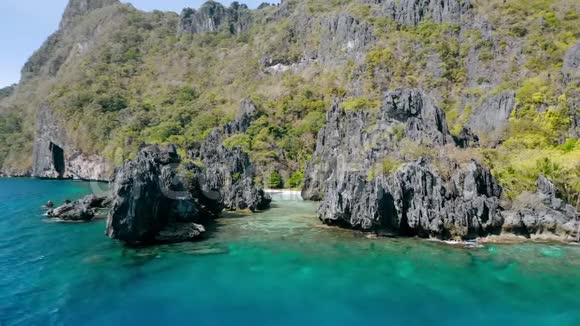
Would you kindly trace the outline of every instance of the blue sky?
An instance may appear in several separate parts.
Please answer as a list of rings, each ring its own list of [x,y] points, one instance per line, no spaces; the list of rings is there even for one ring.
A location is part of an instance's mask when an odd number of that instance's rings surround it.
[[[0,88],[18,82],[21,68],[31,54],[38,49],[46,38],[57,29],[60,19],[68,0],[0,0]],[[179,12],[185,7],[199,7],[206,0],[121,0],[125,2],[129,2],[139,9],[150,11],[155,9]],[[256,8],[261,2],[278,2],[274,0],[248,0],[238,2],[247,4],[252,8]],[[221,2],[229,4],[231,0]]]

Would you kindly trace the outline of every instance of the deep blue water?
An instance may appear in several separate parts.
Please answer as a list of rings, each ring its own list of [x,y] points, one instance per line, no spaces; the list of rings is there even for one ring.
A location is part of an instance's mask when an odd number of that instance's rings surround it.
[[[128,249],[104,236],[104,220],[81,224],[52,223],[45,220],[39,207],[49,199],[59,203],[66,198],[75,199],[91,191],[86,183],[21,179],[0,179],[0,325],[364,325],[580,325],[580,247],[532,244],[514,245],[490,245],[482,248],[468,249],[415,239],[370,239],[361,234],[322,227],[315,217],[316,204],[278,199],[273,209],[265,213],[249,216],[230,215],[220,220],[206,241],[142,249]]]

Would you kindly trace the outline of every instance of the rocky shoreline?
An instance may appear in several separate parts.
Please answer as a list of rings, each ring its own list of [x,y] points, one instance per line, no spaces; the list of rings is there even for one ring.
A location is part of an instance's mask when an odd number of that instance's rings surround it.
[[[477,146],[477,139],[468,130],[455,137],[450,134],[444,113],[427,94],[419,90],[402,90],[386,91],[378,111],[365,110],[347,112],[337,100],[328,111],[325,124],[319,133],[314,154],[307,167],[301,197],[306,200],[322,201],[318,212],[319,219],[328,226],[361,231],[371,236],[415,237],[445,241],[509,242],[517,240],[571,242],[580,242],[580,215],[576,209],[561,199],[553,182],[541,175],[537,182],[537,192],[528,194],[528,200],[508,209],[502,206],[503,191],[488,167],[470,156],[462,157],[465,147]],[[115,173],[111,198],[107,199],[92,196],[50,210],[46,215],[65,221],[90,221],[95,217],[95,209],[108,209],[106,235],[131,246],[136,246],[197,240],[203,238],[209,223],[224,211],[247,210],[254,212],[270,208],[270,192],[298,196],[298,191],[266,190],[254,180],[256,176],[249,155],[238,148],[227,148],[222,144],[226,138],[245,132],[260,114],[251,101],[242,101],[236,119],[220,128],[215,128],[203,142],[189,145],[185,158],[178,156],[176,146],[143,145],[134,159],[126,161]]]
[[[398,89],[384,92],[379,110],[364,109],[347,112],[338,99],[327,112],[325,124],[318,134],[315,152],[307,166],[301,196],[304,200],[321,201],[318,217],[325,225],[366,232],[370,236],[415,237],[445,241],[510,242],[516,240],[572,242],[580,242],[580,218],[576,209],[561,199],[554,184],[542,175],[537,182],[537,192],[529,195],[529,201],[511,209],[504,208],[501,202],[503,191],[488,168],[471,155],[463,155],[469,148],[478,146],[478,139],[469,129],[456,136],[452,136],[447,125],[445,113],[429,95],[418,89]],[[297,197],[298,192],[267,190],[255,182],[255,173],[249,155],[240,148],[227,148],[222,144],[226,138],[245,133],[260,114],[251,101],[246,100],[241,103],[236,119],[222,127],[214,129],[203,142],[190,144],[183,158],[178,155],[176,146],[142,145],[135,158],[127,161],[114,172],[112,196],[108,199],[89,197],[49,210],[47,216],[65,221],[92,221],[96,209],[108,209],[106,235],[131,246],[136,246],[197,240],[203,238],[207,225],[223,211],[248,210],[254,212],[270,208],[270,193],[283,192]],[[484,119],[477,124],[478,128],[487,129],[486,122],[498,124]],[[64,174],[55,175],[48,173],[47,178],[65,178]],[[58,172],[58,166],[48,160],[51,169]]]
[[[500,202],[503,191],[488,168],[469,155],[465,155],[462,147],[478,145],[476,140],[467,130],[458,137],[452,137],[447,126],[445,114],[428,95],[419,90],[393,90],[384,93],[381,107],[375,112],[368,110],[348,112],[337,101],[327,113],[326,123],[319,133],[315,153],[307,167],[302,198],[322,202],[317,215],[324,224],[379,234],[462,241],[509,234],[538,239],[551,238],[563,241],[580,241],[580,215],[576,209],[559,198],[554,184],[542,175],[537,182],[537,192],[529,195],[531,201],[512,209],[505,209]]]

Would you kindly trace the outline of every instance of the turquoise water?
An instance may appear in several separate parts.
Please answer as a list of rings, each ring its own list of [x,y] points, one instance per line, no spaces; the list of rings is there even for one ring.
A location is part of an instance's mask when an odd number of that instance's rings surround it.
[[[278,199],[271,211],[251,216],[229,215],[216,223],[207,241],[136,250],[125,248],[104,236],[104,220],[83,224],[50,223],[44,220],[39,206],[50,199],[58,203],[66,198],[74,199],[90,191],[88,185],[80,182],[48,181],[25,179],[0,179],[0,325],[259,325],[566,325],[580,325],[580,247],[530,244],[520,245],[492,245],[482,248],[468,249],[415,239],[370,239],[361,234],[322,227],[314,216],[316,204]]]

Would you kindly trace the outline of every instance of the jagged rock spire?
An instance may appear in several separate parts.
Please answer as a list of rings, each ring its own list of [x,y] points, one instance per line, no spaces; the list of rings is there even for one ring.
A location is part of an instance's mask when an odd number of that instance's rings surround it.
[[[106,7],[112,5],[120,3],[120,0],[70,0],[66,8],[60,23],[60,29],[66,28],[68,26],[78,17],[82,16],[94,10]]]

